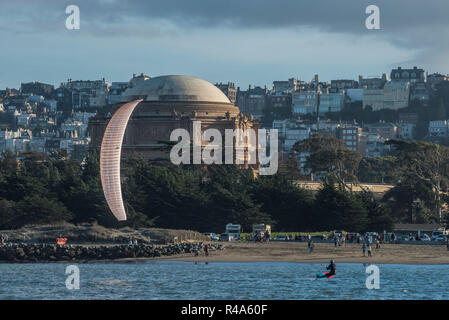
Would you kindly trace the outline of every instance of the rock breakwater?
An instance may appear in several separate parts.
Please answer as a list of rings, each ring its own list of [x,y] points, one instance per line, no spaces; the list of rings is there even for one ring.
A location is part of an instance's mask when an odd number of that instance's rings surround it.
[[[62,246],[50,244],[11,244],[0,246],[0,262],[24,262],[52,262],[75,261],[80,262],[99,260],[113,260],[135,258],[151,258],[176,255],[181,254],[199,254],[204,251],[204,247],[203,243],[187,243],[160,246],[144,244],[132,245],[87,246],[76,245],[64,245]],[[222,250],[225,248],[220,244],[208,244],[209,251],[218,250]]]

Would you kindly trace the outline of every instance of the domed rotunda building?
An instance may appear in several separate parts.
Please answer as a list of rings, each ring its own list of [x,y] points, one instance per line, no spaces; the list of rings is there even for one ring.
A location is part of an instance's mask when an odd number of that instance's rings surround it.
[[[114,111],[126,103],[134,100],[143,99],[137,106],[130,118],[125,134],[122,151],[124,157],[135,157],[158,161],[163,160],[169,160],[170,148],[170,136],[173,130],[180,128],[185,128],[193,138],[193,121],[201,121],[201,132],[209,128],[218,129],[222,134],[222,140],[224,144],[225,129],[239,129],[246,130],[252,128],[257,132],[260,124],[250,116],[243,116],[238,107],[234,105],[220,89],[207,81],[189,76],[175,75],[160,76],[152,78],[141,75],[130,80],[130,86],[122,94],[120,103],[114,106]],[[91,119],[89,124],[93,148],[100,148],[102,138],[110,116],[99,115]],[[253,167],[257,170],[257,165],[250,166],[246,163],[244,167]],[[208,143],[203,141],[203,145]]]

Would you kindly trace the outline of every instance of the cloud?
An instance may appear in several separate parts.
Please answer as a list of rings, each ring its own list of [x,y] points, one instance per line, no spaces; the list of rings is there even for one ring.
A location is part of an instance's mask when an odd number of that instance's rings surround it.
[[[154,50],[158,50],[161,57],[171,55],[172,59],[189,61],[200,55],[220,64],[236,65],[236,70],[244,70],[245,66],[252,65],[251,74],[262,74],[257,68],[269,67],[285,70],[285,74],[308,68],[320,69],[325,65],[337,72],[347,72],[347,67],[357,74],[363,70],[354,70],[365,64],[367,72],[374,72],[373,68],[417,65],[434,71],[449,72],[449,62],[446,54],[449,48],[449,1],[445,0],[223,0],[20,0],[12,1],[0,0],[0,36],[8,41],[10,50],[18,52],[27,46],[26,42],[35,43],[39,40],[48,43],[47,47],[56,53],[73,43],[77,43],[76,49],[105,51],[114,60],[117,48],[126,45],[150,51],[147,55],[154,60]],[[81,29],[73,32],[65,30],[65,7],[75,4],[80,7]],[[365,29],[366,7],[372,4],[379,5],[381,30],[369,30]],[[203,68],[217,68],[217,73],[226,71],[210,65]],[[322,62],[316,62],[316,57],[322,57]],[[32,54],[39,55],[42,50],[37,50]]]
[[[82,22],[91,27],[90,31],[94,34],[98,34],[98,29],[117,29],[125,27],[125,34],[132,33],[145,36],[141,30],[149,26],[154,30],[154,26],[158,24],[176,26],[181,29],[190,28],[269,29],[301,27],[310,27],[326,32],[365,35],[371,32],[378,32],[399,46],[438,46],[442,41],[447,40],[447,32],[441,33],[437,31],[449,28],[449,1],[433,0],[424,1],[420,0],[317,0],[309,1],[287,0],[120,0],[36,0],[32,1],[18,0],[11,2],[3,0],[1,12],[9,12],[2,19],[2,25],[9,24],[9,30],[15,29],[19,32],[34,30],[38,32],[55,32],[61,29],[66,16],[65,7],[73,3],[80,7]],[[373,3],[379,6],[381,15],[381,31],[370,31],[365,28],[365,8]],[[105,37],[112,34],[105,31]],[[158,34],[165,35],[160,30]]]
[[[52,20],[61,18],[67,5],[74,4],[78,5],[82,13],[82,19],[113,24],[127,23],[128,20],[134,18],[138,21],[151,23],[152,19],[168,20],[179,26],[190,26],[244,28],[281,28],[297,26],[316,27],[328,32],[365,33],[364,21],[366,17],[365,8],[374,2],[366,0],[319,0],[309,1],[287,0],[171,0],[56,0],[36,0],[31,2],[22,0],[1,4],[9,16],[20,15],[43,20]],[[375,0],[375,4],[380,7],[383,32],[390,33],[412,28],[448,26],[449,2],[438,0]]]

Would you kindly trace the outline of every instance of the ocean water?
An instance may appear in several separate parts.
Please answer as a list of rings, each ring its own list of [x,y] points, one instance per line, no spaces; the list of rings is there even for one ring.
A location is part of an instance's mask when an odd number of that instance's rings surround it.
[[[410,265],[378,264],[380,289],[367,289],[366,280],[369,275],[366,271],[367,264],[337,264],[337,275],[331,279],[315,279],[316,274],[325,270],[325,264],[286,263],[282,262],[234,263],[219,262],[207,264],[203,263],[164,261],[139,261],[137,262],[121,262],[76,264],[80,273],[80,289],[69,290],[66,286],[66,268],[69,264],[56,263],[38,264],[0,264],[0,300],[9,299],[173,299],[286,299],[290,300],[303,299],[449,299],[449,292],[446,287],[449,282],[449,265]]]

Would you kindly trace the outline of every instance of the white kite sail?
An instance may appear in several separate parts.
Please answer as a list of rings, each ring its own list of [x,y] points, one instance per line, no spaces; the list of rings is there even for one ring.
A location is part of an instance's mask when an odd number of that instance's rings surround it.
[[[114,114],[107,125],[102,141],[100,153],[100,172],[102,187],[108,206],[116,218],[120,221],[124,221],[127,219],[124,207],[121,189],[120,172],[121,149],[126,128],[130,117],[135,108],[143,99],[133,101],[129,102],[120,107]]]

